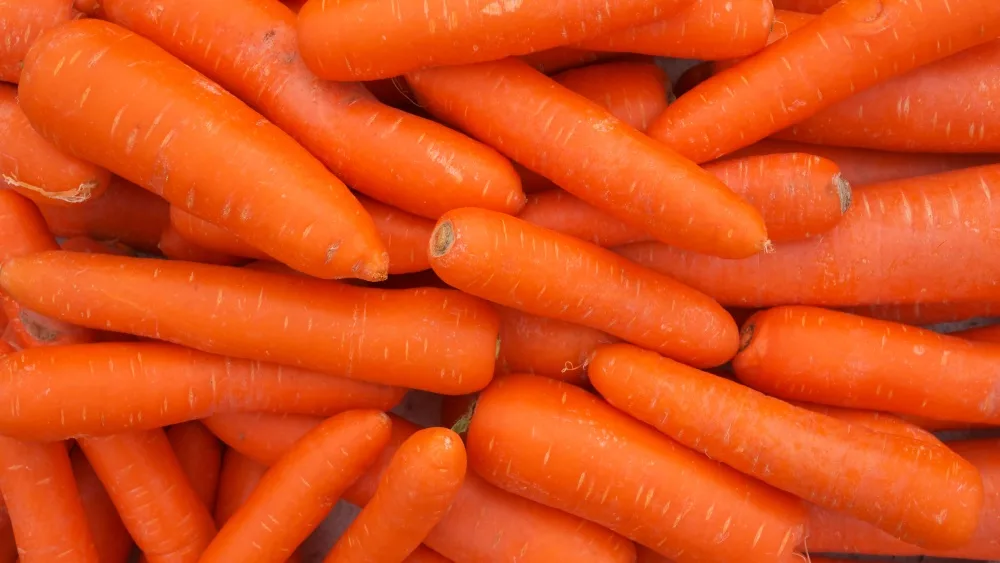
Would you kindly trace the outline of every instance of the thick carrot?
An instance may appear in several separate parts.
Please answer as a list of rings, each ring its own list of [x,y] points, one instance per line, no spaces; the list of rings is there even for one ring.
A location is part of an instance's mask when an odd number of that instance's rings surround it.
[[[431,241],[430,255],[432,268],[446,283],[467,293],[532,314],[587,326],[698,366],[710,367],[724,363],[733,355],[738,345],[735,324],[730,316],[714,301],[666,277],[636,266],[606,250],[512,217],[489,211],[468,208],[447,213],[439,221]]]
[[[407,556],[403,563],[450,563],[452,561],[434,551],[421,545],[419,546]]]
[[[370,218],[345,186],[291,138],[234,97],[151,42],[110,23],[94,20],[80,20],[63,25],[43,36],[30,51],[19,88],[21,106],[34,127],[59,148],[115,172],[195,214],[228,229],[253,246],[302,271],[324,278],[352,276],[370,280],[385,279],[387,258]]]
[[[516,161],[545,176],[574,195],[632,225],[644,229],[659,240],[696,251],[733,258],[751,256],[764,248],[767,237],[761,217],[752,207],[703,170],[625,124],[597,104],[574,93],[514,58],[462,67],[437,68],[408,74],[407,79],[423,106],[432,113],[482,139]]]
[[[226,448],[223,454],[217,494],[215,501],[214,516],[217,527],[221,528],[244,503],[256,487],[267,470],[268,466],[247,457],[232,448]]]
[[[0,409],[0,433],[26,439],[51,440],[83,435],[98,436],[133,430],[151,429],[221,413],[244,412],[294,413],[327,416],[352,408],[392,409],[402,398],[405,390],[273,364],[217,356],[170,344],[150,342],[118,343],[111,342],[26,350],[0,358],[0,402],[11,405],[10,409]]]
[[[1,82],[19,83],[27,52],[34,42],[46,31],[80,16],[74,9],[73,2],[68,0],[8,0],[0,4],[0,77]]]
[[[86,236],[74,236],[76,237],[67,238],[59,242],[59,249],[67,251],[89,253],[111,254],[122,256],[135,256],[136,254],[134,250],[120,243],[112,242],[101,242]]]
[[[581,42],[580,47],[601,51],[631,52],[666,57],[707,60],[726,59],[750,55],[764,47],[771,29],[774,12],[771,0],[696,0],[674,15],[648,24],[633,27]]]
[[[603,106],[613,115],[637,130],[644,131],[652,120],[666,109],[671,88],[669,76],[655,63],[621,61],[592,65],[563,72],[553,77],[559,84]]]
[[[237,237],[228,231],[214,224],[194,216],[178,206],[170,206],[169,216],[172,229],[182,239],[203,249],[226,256],[250,258],[256,260],[272,260],[266,254],[243,242]]]
[[[604,52],[568,47],[557,47],[550,49],[534,52],[518,57],[524,62],[546,74],[552,74],[598,62],[610,60],[621,57],[619,53]]]
[[[992,0],[967,0],[959,3],[948,0],[861,0],[837,3],[811,23],[761,52],[710,78],[673,104],[650,126],[649,134],[695,162],[705,162],[746,146],[807,118],[858,92],[913,69],[994,39],[1000,34],[1000,4]]]
[[[1000,324],[995,324],[951,333],[950,336],[959,337],[968,340],[979,342],[1000,343]]]
[[[80,448],[73,448],[70,452],[71,463],[81,500],[101,563],[126,563],[132,551],[133,542],[118,513],[109,495]]]
[[[59,316],[80,324],[170,341],[208,352],[285,364],[346,377],[449,394],[462,394],[482,389],[493,375],[499,320],[489,304],[456,291],[431,288],[384,290],[267,272],[189,263],[60,252],[49,252],[7,261],[0,272],[0,285],[15,298],[45,314],[60,310]],[[191,312],[213,310],[211,318]]]
[[[306,66],[300,54],[293,11],[272,0],[225,0],[207,4],[199,0],[103,0],[100,11],[103,16],[149,38],[243,100],[294,137],[351,188],[412,213],[433,218],[454,207],[477,206],[515,214],[525,202],[518,179],[507,160],[488,147],[442,125],[381,104],[360,85],[320,81]],[[176,33],[178,29],[201,29],[205,33]],[[421,48],[407,48],[408,52],[419,53]],[[351,10],[345,2],[338,10]]]
[[[990,302],[1000,296],[995,281],[1000,275],[992,266],[1000,263],[989,258],[999,247],[996,238],[999,233],[988,226],[999,223],[1000,203],[994,203],[992,192],[1000,187],[1000,166],[989,166],[896,181],[854,189],[852,206],[835,229],[806,241],[781,245],[774,252],[743,260],[721,260],[682,251],[657,243],[638,243],[619,248],[617,252],[639,264],[654,269],[702,291],[726,305],[758,307],[782,304],[804,304],[840,307],[885,303]],[[959,267],[966,273],[958,277],[951,274]]]
[[[161,253],[166,257],[173,260],[228,266],[233,266],[245,263],[246,259],[202,247],[196,243],[183,237],[172,225],[168,225],[161,235],[158,247]]]
[[[461,438],[451,430],[440,428],[428,428],[416,432],[399,446],[380,479],[378,487],[371,499],[339,539],[323,561],[330,563],[362,562],[361,561],[394,563],[402,561],[418,547],[449,510],[464,481],[466,470],[466,452]]]
[[[243,561],[284,562],[302,541],[319,525],[345,488],[372,464],[389,441],[391,422],[383,412],[359,410],[342,413],[323,422],[300,440],[266,472],[247,500],[224,525],[200,559],[201,563]]]
[[[924,303],[891,305],[871,305],[845,308],[844,312],[911,325],[930,325],[940,323],[960,322],[976,318],[983,318],[996,316],[1000,310],[997,303],[983,302],[972,302],[968,303]]]
[[[803,534],[804,513],[800,501],[682,447],[579,388],[555,380],[524,375],[512,375],[499,379],[480,395],[467,437],[470,466],[488,481],[501,488],[601,524],[680,563],[699,561],[726,561],[732,553],[740,553],[743,561],[802,561],[794,551]]]
[[[598,347],[588,368],[589,380],[611,405],[650,425],[684,445],[777,488],[830,509],[841,510],[908,541],[931,547],[954,548],[968,541],[974,534],[983,502],[983,487],[976,468],[939,444],[930,445],[906,436],[887,434],[810,411],[767,396],[735,382],[708,374],[628,344]]]
[[[773,0],[776,9],[790,10],[815,14],[820,14],[841,0]]]
[[[1000,370],[996,367],[1000,349],[901,324],[871,319],[840,312],[808,307],[792,306],[773,308],[756,314],[743,326],[741,350],[732,363],[739,380],[766,393],[783,398],[845,407],[887,411],[943,420],[995,423],[1000,422]]]
[[[222,444],[204,425],[196,420],[172,426],[166,430],[167,437],[181,467],[198,496],[210,513],[214,513],[215,500],[219,482],[222,458]]]

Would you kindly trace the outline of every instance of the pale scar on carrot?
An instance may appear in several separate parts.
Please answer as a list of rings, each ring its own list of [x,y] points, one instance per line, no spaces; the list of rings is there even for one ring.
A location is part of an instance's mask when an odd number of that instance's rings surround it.
[[[59,335],[58,331],[45,326],[38,320],[36,320],[37,315],[26,310],[21,312],[20,317],[20,321],[27,333],[37,340],[43,342],[52,342],[56,341]]]
[[[740,344],[739,351],[741,352],[747,348],[751,343],[753,339],[755,331],[755,325],[751,323],[743,327],[740,332]]]
[[[431,248],[432,256],[437,257],[441,257],[449,252],[455,241],[454,227],[450,221],[445,221],[436,227],[432,235],[431,242]]]
[[[4,181],[9,185],[21,188],[41,195],[49,199],[61,201],[68,203],[81,203],[89,200],[93,191],[99,184],[97,180],[92,180],[82,183],[74,189],[61,192],[51,192],[37,186],[20,181],[8,175],[3,175]]]
[[[841,213],[843,214],[847,212],[851,206],[852,202],[852,189],[850,183],[839,173],[833,176],[833,181],[837,189],[840,202]]]

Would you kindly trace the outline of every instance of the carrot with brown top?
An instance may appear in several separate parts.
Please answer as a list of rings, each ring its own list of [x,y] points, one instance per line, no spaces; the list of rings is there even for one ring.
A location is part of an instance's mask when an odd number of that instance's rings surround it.
[[[110,497],[80,448],[73,448],[70,452],[70,458],[80,497],[101,563],[127,563],[134,544],[117,511]]]
[[[0,81],[15,83],[19,82],[24,64],[24,60],[29,49],[44,32],[81,16],[74,8],[72,0],[8,0],[0,4],[0,66]]]
[[[378,281],[386,276],[387,258],[372,221],[347,188],[293,139],[234,97],[150,41],[110,23],[94,20],[80,20],[59,26],[45,35],[31,48],[19,88],[20,105],[36,130],[62,150],[111,170],[195,214],[230,230],[248,243],[287,264],[318,277],[356,277]]]
[[[646,63],[622,61],[592,65],[563,72],[553,77],[561,85],[607,108],[611,114],[639,131],[644,131],[652,120],[666,109],[671,91],[670,79],[665,72],[653,62]]]

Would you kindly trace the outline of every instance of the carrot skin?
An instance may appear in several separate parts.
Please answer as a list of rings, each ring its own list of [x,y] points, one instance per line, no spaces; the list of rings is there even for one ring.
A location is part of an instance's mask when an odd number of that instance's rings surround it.
[[[584,66],[594,63],[616,59],[622,56],[617,53],[605,52],[569,47],[557,47],[550,49],[534,52],[518,57],[523,61],[542,73],[550,75],[567,70]]]
[[[257,486],[269,466],[258,462],[246,456],[231,448],[226,448],[223,454],[217,494],[214,510],[214,517],[217,527],[221,528],[243,504]]]
[[[518,218],[538,226],[565,234],[601,247],[613,247],[637,242],[654,240],[643,230],[634,227],[596,208],[561,189],[557,188],[530,194],[523,210],[518,214]]]
[[[250,258],[256,260],[272,260],[268,255],[243,242],[233,234],[214,224],[194,216],[178,206],[170,206],[169,214],[171,227],[180,238],[206,250],[226,256]]]
[[[561,85],[603,106],[613,115],[638,131],[645,131],[651,121],[666,109],[671,87],[670,79],[662,69],[654,63],[621,61],[592,65],[563,72],[553,77]]]
[[[186,477],[209,512],[213,514],[221,469],[222,453],[222,444],[204,425],[196,420],[171,426],[166,431],[168,440]]]
[[[203,218],[223,226],[264,252],[300,270],[323,278],[352,277],[373,280],[384,279],[387,259],[372,222],[348,189],[293,139],[237,99],[148,40],[115,25],[97,20],[77,20],[46,33],[30,50],[19,87],[21,107],[39,133],[62,150],[110,170]],[[143,100],[123,106],[121,99]],[[236,144],[219,140],[238,139]]]
[[[74,9],[73,2],[65,0],[9,0],[0,5],[0,67],[0,81],[17,84],[21,76],[26,54],[35,41],[46,31],[80,16]]]
[[[228,266],[234,266],[244,263],[245,259],[201,247],[196,243],[184,238],[172,225],[168,225],[161,235],[158,247],[161,253],[166,257],[172,260]]]
[[[976,318],[996,317],[999,308],[997,303],[983,302],[972,302],[970,303],[940,303],[872,305],[844,308],[844,312],[878,319],[919,326],[965,321]]]
[[[963,330],[949,334],[950,336],[957,337],[972,341],[994,343],[1000,343],[1000,325],[995,324],[987,326]]]
[[[110,497],[80,448],[75,448],[70,451],[70,457],[81,500],[101,563],[124,563],[128,560],[134,545],[132,539],[124,525]]]

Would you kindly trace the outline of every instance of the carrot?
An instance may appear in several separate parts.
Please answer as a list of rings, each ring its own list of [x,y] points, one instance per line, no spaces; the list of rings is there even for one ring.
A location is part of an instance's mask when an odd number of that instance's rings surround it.
[[[31,49],[19,87],[21,105],[35,129],[59,148],[115,172],[200,217],[228,229],[248,243],[287,264],[318,277],[357,277],[370,280],[384,279],[387,259],[372,222],[345,186],[291,138],[235,98],[151,42],[114,25],[96,20],[77,20],[46,33]],[[144,103],[122,103],[134,99]]]
[[[81,500],[101,563],[124,563],[128,561],[133,547],[133,542],[121,519],[110,497],[80,448],[75,448],[70,451],[70,458]]]
[[[765,44],[770,45],[784,39],[790,34],[813,22],[817,16],[813,14],[784,10],[775,10],[772,24]],[[747,57],[737,57],[731,59],[712,61],[708,63],[710,67],[709,73],[701,82],[711,76],[736,65]]]
[[[557,82],[566,88],[591,100],[606,108],[611,114],[637,130],[644,131],[650,122],[666,109],[670,92],[670,79],[662,69],[653,62],[645,63],[621,61],[587,66],[562,72],[554,77]]]
[[[803,533],[804,511],[797,500],[678,445],[580,389],[555,380],[524,375],[511,375],[498,380],[481,394],[466,437],[470,466],[493,485],[600,524],[679,562],[725,560],[733,553],[740,553],[744,561],[801,561],[794,551]]]
[[[240,561],[281,562],[286,560],[300,543],[319,525],[345,488],[374,462],[389,440],[391,423],[384,413],[377,411],[348,411],[326,420],[296,443],[288,453],[266,472],[247,500],[223,526],[200,560],[204,563]]]
[[[773,0],[776,9],[792,10],[802,12],[817,14],[821,14],[827,9],[838,3],[841,0]]]
[[[295,13],[276,2],[264,0],[227,0],[207,5],[199,0],[104,0],[100,14],[151,39],[246,102],[295,138],[351,188],[412,213],[434,219],[451,208],[477,206],[515,214],[525,202],[518,180],[508,161],[495,151],[438,123],[381,104],[359,84],[330,83],[317,78],[306,66],[299,52]],[[213,30],[205,33],[177,34],[176,29]],[[248,53],[253,53],[253,65],[246,64]]]
[[[767,238],[761,217],[754,209],[703,170],[631,128],[594,103],[569,91],[515,58],[475,65],[433,69],[408,74],[407,79],[421,103],[433,114],[491,144],[512,159],[545,176],[574,195],[661,240],[691,250],[733,258],[749,256],[763,249]]]
[[[977,318],[982,318],[996,316],[998,311],[997,304],[988,302],[973,302],[969,303],[931,303],[872,305],[845,308],[844,312],[911,325],[931,325],[941,323],[959,322]]]
[[[216,414],[201,420],[206,427],[229,447],[255,462],[268,466],[273,464],[292,447],[294,443],[320,423],[322,418],[306,415],[281,415],[257,413]]]
[[[450,563],[452,561],[432,550],[419,545],[411,554],[407,556],[403,563]]]
[[[256,260],[272,260],[266,254],[243,242],[233,234],[214,224],[196,217],[178,206],[169,206],[170,225],[175,236],[188,243],[202,249],[222,256],[250,258]],[[161,237],[161,246],[163,241]]]
[[[551,189],[545,191],[529,194],[526,205],[517,217],[538,226],[565,234],[602,247],[612,247],[635,242],[653,240],[650,235],[592,206],[561,189]]]
[[[495,373],[527,373],[547,376],[580,385],[585,382],[584,370],[591,353],[597,346],[618,341],[614,337],[595,329],[571,323],[533,315],[506,307],[497,307],[500,314],[500,346]]]
[[[907,541],[933,547],[957,547],[968,541],[975,531],[983,501],[983,488],[976,468],[945,448],[894,434],[887,434],[807,410],[764,395],[737,383],[708,374],[632,346],[620,344],[597,348],[588,369],[589,380],[611,405],[650,425],[684,445],[777,488],[830,509],[841,510]]]
[[[440,428],[428,428],[416,432],[400,445],[380,479],[379,484],[372,498],[339,539],[323,561],[330,563],[360,561],[401,562],[415,550],[449,510],[464,480],[466,471],[466,452],[461,438],[451,430]]]
[[[201,247],[196,243],[185,239],[172,225],[168,225],[161,235],[158,248],[165,257],[175,260],[229,266],[238,265],[246,261],[241,258]]]
[[[121,343],[110,342],[27,350],[0,358],[0,400],[16,407],[0,412],[0,433],[25,439],[51,440],[84,435],[98,436],[133,430],[145,430],[205,417],[216,413],[257,412],[294,413],[327,416],[352,408],[391,409],[402,399],[405,390],[312,372],[297,368],[218,356],[164,343],[147,342]],[[107,397],[120,397],[119,401],[108,401]]]
[[[793,405],[855,425],[859,425],[877,432],[903,437],[933,445],[944,445],[939,439],[927,430],[895,415],[883,412],[841,408],[811,403],[791,402]]]
[[[621,57],[618,53],[605,52],[569,47],[557,47],[550,49],[532,52],[518,57],[523,61],[542,73],[551,74],[599,62],[611,60]]]
[[[112,242],[100,242],[85,236],[74,236],[76,237],[67,238],[59,242],[59,249],[67,251],[89,253],[111,254],[121,256],[136,256],[135,251],[128,247],[120,243]]]
[[[725,305],[756,307],[784,304],[805,304],[838,307],[886,303],[987,302],[996,300],[998,293],[994,282],[1000,274],[992,269],[991,251],[998,248],[991,225],[999,222],[1000,205],[993,204],[992,190],[1000,184],[1000,166],[989,166],[891,182],[854,189],[852,205],[836,229],[807,241],[779,246],[774,252],[743,260],[721,260],[685,252],[656,243],[638,243],[619,248],[617,252],[643,266],[671,276],[715,298]],[[958,266],[968,272],[957,278],[950,273]]]
[[[726,362],[734,353],[738,344],[734,321],[717,303],[669,278],[636,266],[606,250],[503,214],[470,208],[447,213],[439,221],[431,240],[430,256],[433,269],[446,283],[463,291],[524,312],[590,327],[696,365],[710,367]]]
[[[244,503],[256,487],[266,471],[268,466],[253,460],[243,455],[234,449],[226,448],[223,454],[214,514],[216,525],[221,528]]]
[[[809,117],[856,93],[914,69],[991,40],[1000,35],[1000,4],[992,0],[969,0],[959,3],[942,0],[923,0],[919,3],[902,0],[863,0],[837,3],[810,24],[734,67],[723,71],[704,82],[673,104],[650,126],[649,134],[695,162],[705,162],[748,145]],[[724,125],[738,119],[739,126]]]
[[[633,27],[584,41],[578,45],[584,48],[602,51],[618,51],[640,53],[657,56],[706,60],[725,59],[750,55],[764,47],[771,27],[774,11],[771,0],[696,0],[672,16],[643,25]]]
[[[676,98],[686,93],[702,82],[703,82],[713,75],[714,71],[714,65],[712,61],[704,61],[696,64],[684,71],[673,85],[673,94]]]
[[[0,562],[7,563],[16,563],[18,560],[18,553],[10,516],[1,496],[0,497]]]
[[[222,444],[204,425],[196,420],[172,426],[166,430],[167,437],[181,467],[195,491],[209,511],[213,513],[220,475],[222,455]]]
[[[42,313],[60,311],[58,316],[79,324],[169,341],[211,353],[279,363],[356,379],[450,394],[461,394],[479,390],[489,382],[494,367],[498,329],[497,315],[488,304],[448,289],[384,290],[253,270],[159,260],[52,252],[7,261],[0,272],[1,289]],[[213,310],[213,317],[192,316],[192,311]]]
[[[389,255],[389,274],[394,275],[424,271],[430,268],[427,250],[431,234],[434,227],[434,222],[423,217],[418,216],[371,199],[359,196],[359,200],[372,218]],[[522,206],[525,198],[521,197]]]
[[[1000,343],[1000,323],[951,333],[950,336],[959,337],[968,340],[979,342]]]
[[[20,80],[26,54],[34,42],[46,31],[80,16],[73,8],[73,2],[65,0],[9,0],[0,4],[0,62],[0,81],[16,83]]]
[[[995,366],[999,349],[905,325],[810,307],[792,306],[775,308],[757,313],[743,326],[741,350],[732,363],[738,378],[746,384],[776,397],[853,408],[881,410],[942,420],[996,423],[1000,420],[1000,375]]]

